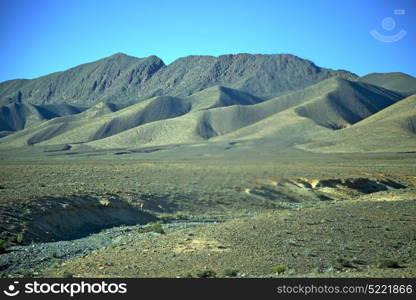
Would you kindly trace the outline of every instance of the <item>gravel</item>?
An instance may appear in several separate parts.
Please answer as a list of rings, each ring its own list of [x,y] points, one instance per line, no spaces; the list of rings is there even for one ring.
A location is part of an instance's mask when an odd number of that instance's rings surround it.
[[[121,245],[126,244],[140,240],[152,238],[159,236],[161,234],[153,232],[142,233],[139,231],[147,225],[135,225],[133,226],[118,226],[95,233],[83,238],[66,241],[62,241],[45,243],[36,243],[25,246],[14,246],[7,249],[7,253],[0,255],[0,271],[1,276],[17,277],[29,277],[38,275],[41,270],[50,266],[63,263],[68,260],[75,258],[84,256],[106,247],[110,247],[114,245]],[[163,224],[164,231],[167,233],[191,227],[214,225],[219,222],[192,222],[176,221],[171,223]]]

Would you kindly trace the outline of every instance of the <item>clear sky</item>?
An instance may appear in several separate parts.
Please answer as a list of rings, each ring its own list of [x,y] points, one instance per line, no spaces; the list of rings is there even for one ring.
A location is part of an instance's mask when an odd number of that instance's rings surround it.
[[[157,55],[167,64],[180,57],[188,55],[217,55],[235,53],[289,53],[311,60],[320,66],[338,69],[346,69],[361,75],[371,72],[383,72],[400,71],[416,76],[416,0],[242,0],[236,1],[198,0],[119,0],[115,1],[99,0],[0,0],[0,81],[17,78],[33,78],[95,60],[120,52],[139,57]],[[405,36],[396,42],[383,42],[369,34],[374,28],[384,39],[400,38],[402,30],[406,31]],[[400,14],[394,9],[403,9]]]

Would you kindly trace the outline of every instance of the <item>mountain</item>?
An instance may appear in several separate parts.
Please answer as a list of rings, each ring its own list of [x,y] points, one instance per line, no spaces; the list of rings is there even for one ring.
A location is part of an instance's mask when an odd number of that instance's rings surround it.
[[[299,148],[318,152],[404,152],[411,152],[416,150],[416,95],[412,95],[363,120],[348,128],[325,135],[317,138],[313,142],[298,146]]]
[[[319,67],[307,60],[289,54],[268,55],[236,54],[238,55],[223,55],[218,57],[208,56],[190,56],[178,59],[166,67],[161,69],[144,85],[144,89],[139,91],[139,98],[146,98],[157,95],[186,96],[215,85],[229,87],[243,91],[264,99],[302,88],[333,76],[338,76],[348,79],[355,79],[356,75],[346,71],[336,71]]]
[[[36,105],[26,104],[12,103],[0,107],[0,136],[4,136],[18,130],[24,129],[46,120],[66,115],[77,114],[83,111],[83,108],[71,106],[66,104],[44,105]]]
[[[309,137],[321,133],[331,132],[337,129],[349,126],[397,102],[402,96],[378,87],[367,84],[354,82],[337,77],[333,77],[301,90],[256,104],[243,106],[237,105],[190,112],[179,117],[146,124],[122,132],[118,134],[94,141],[86,144],[94,148],[139,147],[171,144],[194,143],[205,141],[225,141],[267,139],[284,139],[290,143],[296,143],[308,141]]]
[[[81,65],[62,72],[58,72],[31,80],[15,80],[4,82],[0,84],[0,104],[17,103],[44,104],[60,104],[62,103],[80,106],[91,106],[99,102],[114,102],[119,104],[130,102],[137,99],[137,94],[142,84],[148,80],[156,71],[165,66],[163,62],[158,58],[154,56],[140,59],[122,54],[116,54],[114,55],[94,62]]]
[[[392,105],[402,99],[401,95],[373,85],[346,80],[338,77],[334,77],[297,91],[264,101],[244,92],[222,87],[211,87],[187,97],[179,97],[157,96],[117,111],[96,115],[97,106],[102,106],[106,104],[99,104],[77,115],[66,116],[47,121],[37,126],[23,130],[0,140],[0,148],[10,148],[29,145],[84,144],[92,148],[109,149],[188,143],[263,139],[284,140],[290,143],[299,143],[308,142],[317,135],[335,132],[342,128],[347,128]]]
[[[0,83],[0,105],[12,103],[45,104],[59,104],[63,103],[79,106],[92,106],[100,102],[111,102],[120,105],[125,105],[156,96],[188,96],[206,88],[218,85],[238,89],[263,99],[282,94],[286,92],[302,88],[335,75],[349,79],[355,79],[356,75],[346,71],[335,71],[319,67],[311,62],[292,55],[254,55],[248,54],[226,55],[217,57],[209,56],[190,56],[178,59],[167,66],[158,57],[136,58],[119,53],[112,56],[94,62],[81,65],[62,72],[58,72],[31,80],[13,80]]]
[[[0,145],[4,147],[14,147],[41,144],[46,145],[73,143],[84,143],[108,137],[145,124],[169,119],[184,115],[190,112],[202,111],[224,106],[235,105],[249,105],[261,102],[262,100],[247,93],[228,88],[216,86],[207,89],[194,94],[188,97],[183,97],[157,96],[119,110],[112,104],[104,103],[99,103],[81,113],[53,119],[42,123],[35,127],[28,128],[0,140]],[[178,129],[177,135],[181,135]]]
[[[192,110],[198,110],[209,109],[218,107],[222,107],[234,105],[249,105],[256,104],[263,101],[261,99],[252,95],[248,93],[233,89],[221,86],[214,86],[191,95],[187,98],[192,107]]]
[[[311,62],[292,55],[257,55],[243,54],[218,56],[190,56],[179,59],[167,66],[155,56],[140,59],[121,54],[117,54],[110,57],[65,71],[30,80],[12,80],[0,84],[0,97],[3,104],[0,109],[0,149],[9,149],[28,146],[48,147],[59,144],[58,149],[105,149],[134,148],[177,144],[214,143],[221,144],[242,141],[254,141],[255,146],[261,148],[262,142],[290,145],[304,150],[323,152],[368,151],[408,151],[414,147],[415,123],[415,96],[404,97],[416,90],[414,77],[401,73],[373,73],[359,78],[348,71],[335,71],[318,67]]]
[[[401,99],[400,95],[391,92],[371,85],[354,82],[334,77],[296,92],[273,99],[257,105],[259,107],[263,106],[263,110],[270,112],[269,116],[249,125],[216,138],[218,140],[258,139],[262,138],[275,139],[284,139],[292,143],[297,143],[307,141],[309,137],[336,131],[342,128],[348,127],[395,103]]]
[[[358,80],[365,83],[369,83],[375,85],[380,86],[385,88],[402,94],[406,96],[409,96],[416,93],[416,78],[413,77],[407,74],[402,73],[398,72],[394,72],[390,73],[371,73],[359,78]]]
[[[7,99],[10,95],[14,94],[19,91],[19,89],[23,87],[26,83],[30,81],[31,80],[21,79],[14,79],[16,80],[11,80],[3,82],[0,83],[0,100],[0,104],[6,104],[10,102],[10,101],[14,102],[11,98],[8,102]]]

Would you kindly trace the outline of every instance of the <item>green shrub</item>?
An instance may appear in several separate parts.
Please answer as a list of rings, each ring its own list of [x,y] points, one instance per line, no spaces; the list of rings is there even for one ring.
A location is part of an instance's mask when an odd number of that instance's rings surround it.
[[[354,267],[350,261],[343,258],[338,258],[337,260],[338,264],[342,267],[350,268],[354,268]]]
[[[0,253],[5,253],[6,251],[6,241],[1,239],[0,240]]]
[[[273,267],[273,271],[278,274],[282,274],[286,272],[287,271],[287,267],[283,264],[280,264],[280,265]]]
[[[16,242],[19,244],[23,244],[24,240],[24,236],[23,233],[19,233],[16,238]]]
[[[163,225],[158,221],[159,222],[150,223],[146,226],[148,229],[150,231],[162,234],[166,233],[165,232],[163,228]]]
[[[74,274],[70,272],[66,271],[63,273],[63,278],[73,278],[74,276]]]
[[[201,271],[197,272],[197,277],[202,278],[211,278],[216,277],[216,272],[212,270],[203,270],[205,271]]]
[[[238,270],[230,269],[226,269],[224,272],[224,276],[229,277],[237,277],[239,272]]]
[[[22,274],[24,278],[33,278],[34,276],[34,275],[33,271],[26,270],[25,272],[24,270]]]

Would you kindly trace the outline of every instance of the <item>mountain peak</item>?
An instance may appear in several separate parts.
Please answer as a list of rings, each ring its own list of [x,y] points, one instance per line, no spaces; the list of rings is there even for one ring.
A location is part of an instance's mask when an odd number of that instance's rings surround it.
[[[109,57],[131,57],[131,56],[121,52],[118,52],[114,54]]]
[[[103,60],[115,60],[119,59],[124,60],[124,59],[141,60],[145,60],[158,61],[163,62],[162,59],[157,56],[153,55],[147,56],[149,57],[144,57],[140,58],[135,56],[128,55],[124,53],[120,52],[119,52],[112,55],[102,59]]]
[[[123,60],[130,59],[139,60],[140,58],[132,56],[119,52],[114,54],[113,54],[109,56],[103,58],[97,61],[101,61],[118,60]]]

